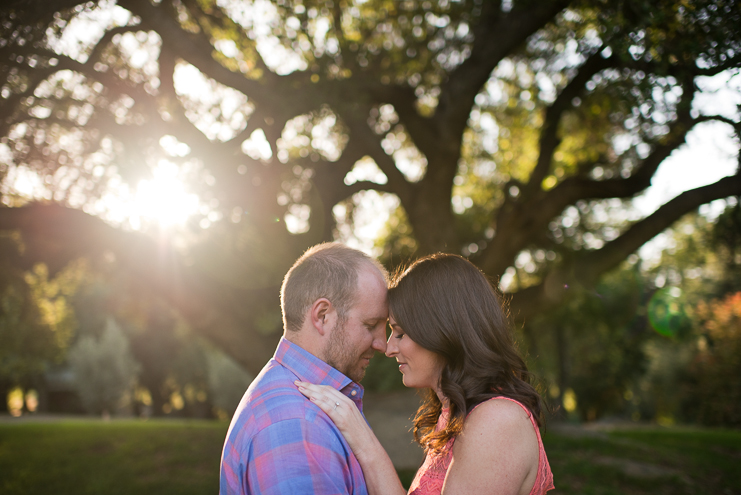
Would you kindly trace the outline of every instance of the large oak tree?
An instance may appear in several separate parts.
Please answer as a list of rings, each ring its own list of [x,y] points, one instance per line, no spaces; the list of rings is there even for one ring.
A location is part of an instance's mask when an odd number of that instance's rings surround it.
[[[566,296],[563,286],[590,285],[684,215],[713,200],[741,194],[741,174],[680,194],[646,217],[617,214],[649,186],[657,169],[696,125],[719,120],[739,132],[738,111],[706,116],[693,107],[702,78],[741,68],[741,6],[731,0],[652,1],[320,0],[129,0],[81,2],[77,0],[13,0],[0,9],[0,132],[3,148],[0,179],[4,181],[0,229],[22,231],[26,263],[45,261],[53,271],[80,255],[111,258],[169,300],[200,332],[256,372],[271,354],[280,328],[276,293],[283,273],[303,248],[338,236],[337,216],[349,218],[363,193],[373,191],[397,197],[399,229],[387,238],[393,250],[405,245],[415,254],[443,251],[464,253],[496,280],[525,252],[529,265],[511,286],[513,311],[522,317],[554,306]],[[187,244],[177,245],[164,236],[139,233],[93,215],[106,213],[99,200],[117,179],[131,183],[149,174],[161,158],[190,170],[191,186],[209,206],[191,227]],[[12,191],[20,172],[37,176],[47,197],[29,202]],[[194,94],[196,79],[211,89]]]

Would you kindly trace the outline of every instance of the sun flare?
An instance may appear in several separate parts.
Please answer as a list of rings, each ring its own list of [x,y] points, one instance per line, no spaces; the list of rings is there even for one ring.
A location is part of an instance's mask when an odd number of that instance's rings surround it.
[[[170,162],[163,160],[152,170],[152,178],[140,180],[132,192],[127,184],[122,184],[116,191],[103,200],[106,205],[107,215],[111,220],[119,222],[128,222],[133,229],[140,230],[149,225],[156,224],[161,228],[168,229],[182,226],[195,214],[199,211],[201,204],[200,199],[197,194],[189,192],[186,184],[181,177],[181,171],[178,166]]]
[[[199,201],[198,195],[188,192],[182,180],[178,177],[180,170],[175,164],[163,161],[152,171],[153,178],[140,181],[132,199],[132,216],[136,216],[143,220],[155,221],[162,227],[171,227],[185,224],[188,219],[198,211]]]
[[[155,220],[162,226],[166,227],[184,224],[190,216],[198,212],[199,200],[198,195],[187,192],[185,185],[178,177],[179,169],[172,163],[163,162],[153,170],[153,178],[149,180],[143,180],[139,182],[133,201],[134,213],[140,217]]]

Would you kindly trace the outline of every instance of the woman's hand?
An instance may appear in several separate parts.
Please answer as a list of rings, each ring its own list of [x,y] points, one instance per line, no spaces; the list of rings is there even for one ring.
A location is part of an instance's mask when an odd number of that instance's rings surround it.
[[[402,487],[392,462],[357,407],[350,399],[334,388],[324,385],[316,385],[305,382],[295,381],[298,390],[323,410],[332,420],[346,439],[362,468],[370,495],[406,495],[406,490]]]
[[[377,441],[375,436],[355,404],[347,397],[336,389],[326,385],[317,385],[306,382],[295,381],[298,390],[323,410],[332,420],[341,432],[359,460],[372,445]]]

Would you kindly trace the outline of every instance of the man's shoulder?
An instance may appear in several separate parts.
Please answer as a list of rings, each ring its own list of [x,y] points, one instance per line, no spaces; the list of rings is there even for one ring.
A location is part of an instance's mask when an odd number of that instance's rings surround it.
[[[292,418],[304,417],[307,407],[311,405],[310,401],[300,393],[294,383],[298,378],[291,371],[277,363],[264,371],[250,388],[246,394],[243,406],[248,409],[256,416],[268,415],[277,420],[286,415]]]
[[[320,414],[320,409],[299,392],[294,383],[297,378],[292,372],[278,363],[272,361],[263,370],[246,392],[235,413],[232,423],[232,431],[248,438],[271,425],[290,420],[305,420],[314,423]],[[325,419],[321,417],[319,423],[326,423]]]
[[[263,370],[246,392],[232,420],[222,454],[221,479],[222,493],[228,493],[225,487],[243,487],[249,478],[271,486],[286,482],[282,477],[287,477],[301,485],[307,480],[319,484],[315,486],[315,493],[365,493],[360,468],[344,438],[329,417],[317,406],[299,392],[294,383],[297,378],[293,372],[273,360]],[[360,488],[351,490],[337,489],[336,484],[349,482],[348,469],[353,473],[353,482]],[[293,472],[299,467],[303,466],[305,473],[300,476],[290,477],[284,469],[286,465],[292,466]],[[331,481],[330,485],[321,484]]]

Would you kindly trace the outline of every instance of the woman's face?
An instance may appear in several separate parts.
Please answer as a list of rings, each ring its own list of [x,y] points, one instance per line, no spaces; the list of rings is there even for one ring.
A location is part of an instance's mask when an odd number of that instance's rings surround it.
[[[420,346],[408,337],[391,315],[388,320],[391,328],[391,334],[387,342],[386,356],[395,358],[399,364],[399,369],[403,376],[403,382],[406,387],[415,388],[430,388],[437,390],[443,365],[443,358],[437,354]]]

